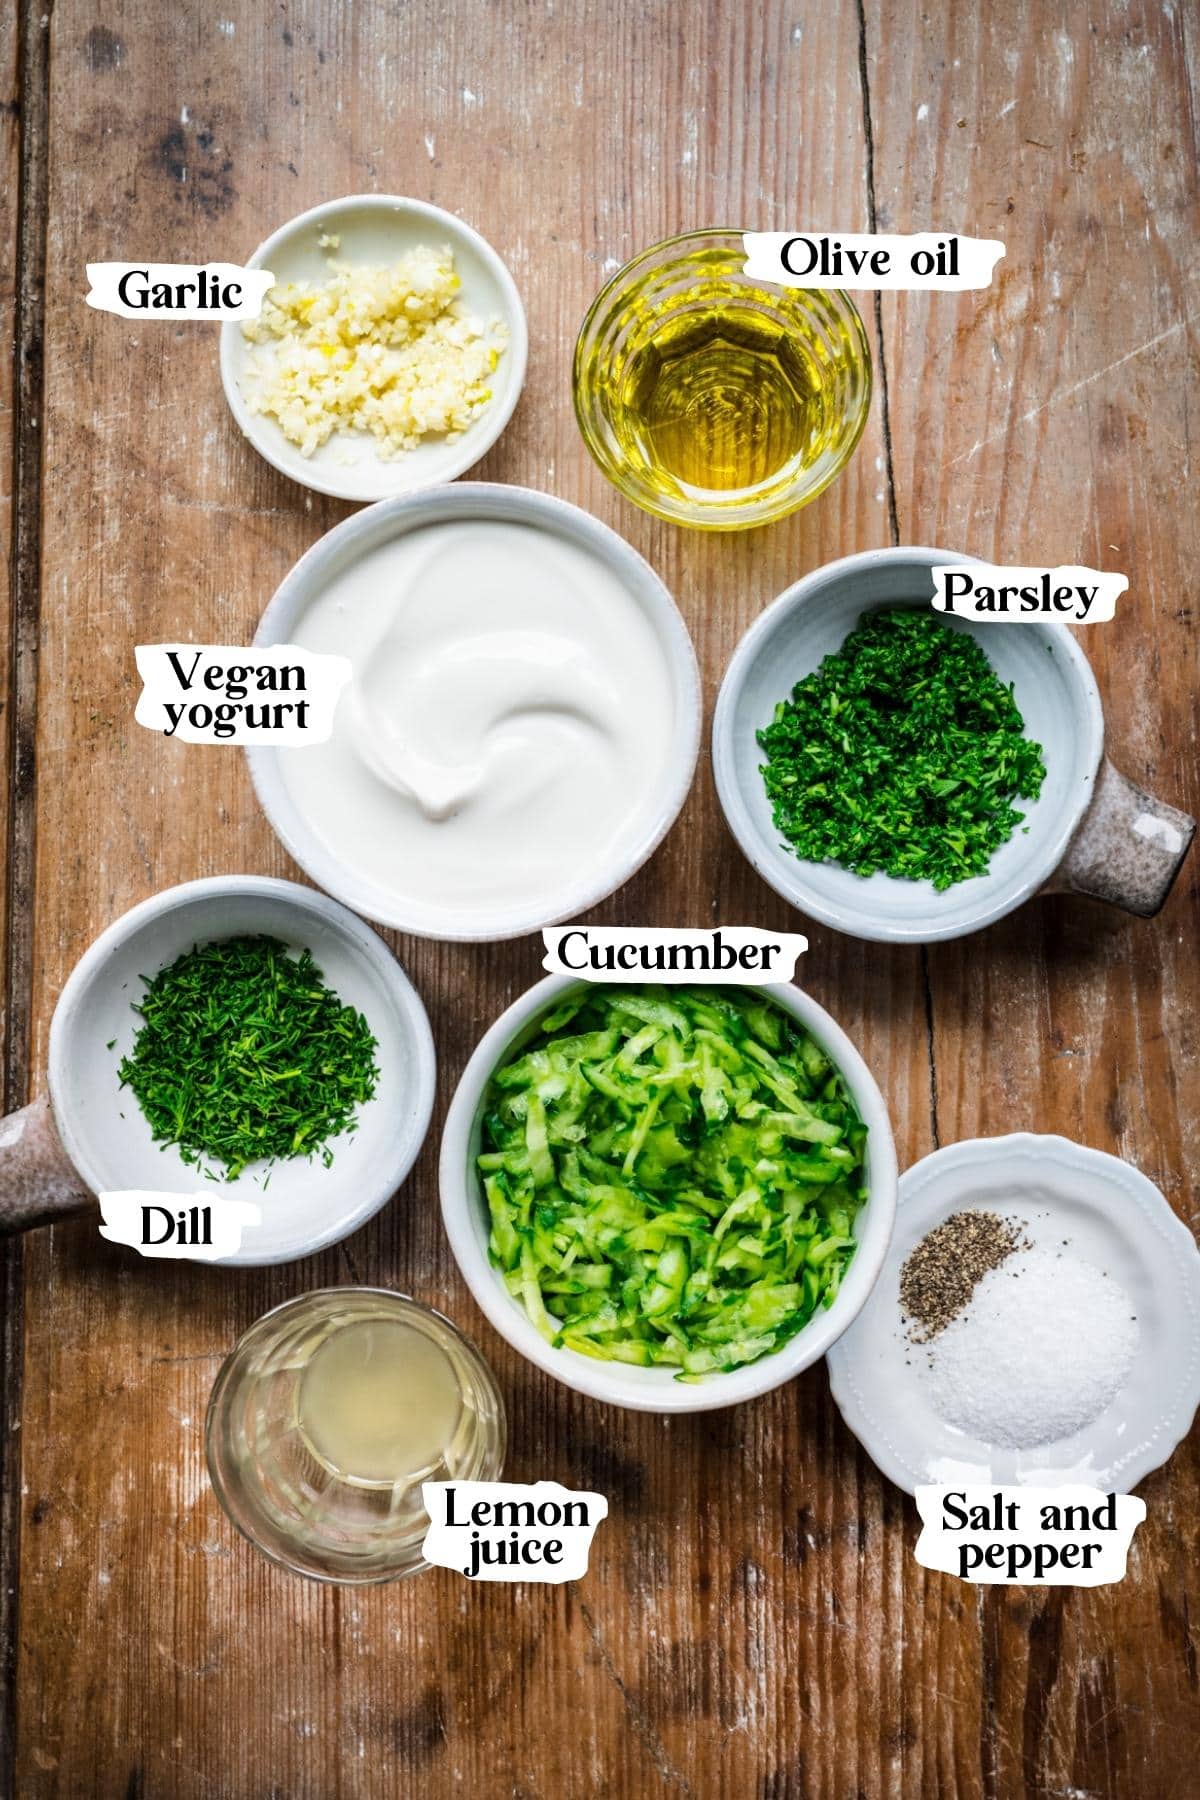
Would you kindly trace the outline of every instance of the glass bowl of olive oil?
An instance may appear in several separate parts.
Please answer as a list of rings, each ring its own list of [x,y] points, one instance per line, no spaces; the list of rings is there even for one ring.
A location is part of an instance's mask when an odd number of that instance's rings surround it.
[[[872,382],[870,348],[862,319],[849,297],[840,292],[782,287],[746,278],[742,233],[723,229],[685,234],[650,247],[615,274],[590,307],[576,343],[573,377],[575,411],[585,443],[602,470],[625,496],[652,514],[690,527],[721,530],[745,529],[773,522],[816,498],[844,467],[864,430]]]

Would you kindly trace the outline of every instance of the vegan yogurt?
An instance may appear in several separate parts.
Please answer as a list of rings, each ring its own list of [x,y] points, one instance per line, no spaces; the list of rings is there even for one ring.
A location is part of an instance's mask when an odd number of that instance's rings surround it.
[[[288,633],[295,644],[348,657],[353,667],[328,742],[278,753],[289,801],[325,854],[373,891],[375,915],[387,918],[399,897],[414,928],[455,935],[499,935],[570,914],[606,891],[605,874],[654,842],[677,727],[674,683],[667,650],[635,594],[604,560],[567,536],[520,522],[465,517],[416,527],[339,566]]]

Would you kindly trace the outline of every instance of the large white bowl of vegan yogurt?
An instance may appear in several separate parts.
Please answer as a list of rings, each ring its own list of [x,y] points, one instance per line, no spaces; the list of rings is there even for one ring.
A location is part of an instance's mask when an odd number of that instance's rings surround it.
[[[582,510],[542,493],[487,483],[455,483],[379,502],[328,532],[289,572],[263,615],[255,645],[293,645],[349,658],[352,674],[337,703],[332,736],[324,743],[247,750],[254,787],[271,824],[296,862],[324,889],[372,920],[416,934],[459,940],[507,939],[584,912],[623,884],[656,848],[684,804],[697,760],[701,717],[700,678],[688,631],[664,583],[625,541]]]

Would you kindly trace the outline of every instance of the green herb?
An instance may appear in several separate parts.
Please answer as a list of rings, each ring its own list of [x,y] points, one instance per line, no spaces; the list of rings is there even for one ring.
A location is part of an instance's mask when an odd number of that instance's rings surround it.
[[[985,872],[992,854],[1010,838],[1024,816],[1011,801],[1037,798],[1046,774],[1041,746],[1028,738],[1010,686],[1001,683],[976,639],[925,610],[897,609],[866,615],[842,645],[777,706],[773,722],[757,735],[768,760],[761,769],[776,826],[799,857],[818,862],[838,862],[863,877],[876,872],[929,882],[938,890]]]
[[[184,1163],[203,1167],[205,1159],[224,1166],[225,1178],[232,1181],[250,1162],[319,1154],[327,1167],[333,1159],[328,1141],[352,1124],[356,1108],[373,1095],[378,1077],[375,1040],[364,1018],[327,987],[308,949],[294,954],[286,944],[265,936],[248,936],[196,946],[151,978],[137,1011],[142,1019],[131,1053],[119,1065],[120,1084],[131,1088],[157,1142],[177,1145]]]
[[[854,1250],[853,1221],[862,1199],[866,1132],[838,1071],[813,1039],[778,1009],[748,990],[592,988],[545,1017],[536,1042],[518,1051],[494,1075],[486,1097],[480,1169],[491,1218],[490,1253],[508,1288],[547,1339],[592,1357],[679,1369],[683,1380],[745,1364],[781,1347],[834,1297]]]

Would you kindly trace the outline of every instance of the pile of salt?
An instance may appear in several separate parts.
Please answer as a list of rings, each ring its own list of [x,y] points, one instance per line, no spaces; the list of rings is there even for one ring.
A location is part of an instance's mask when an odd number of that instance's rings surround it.
[[[1008,1260],[982,1277],[967,1310],[944,1329],[930,1348],[927,1376],[932,1404],[943,1420],[985,1442],[1010,1449],[1030,1448],[1067,1438],[1091,1423],[1113,1399],[1130,1371],[1140,1334],[1129,1297],[1118,1283],[1094,1266],[1064,1251],[1036,1248]]]

